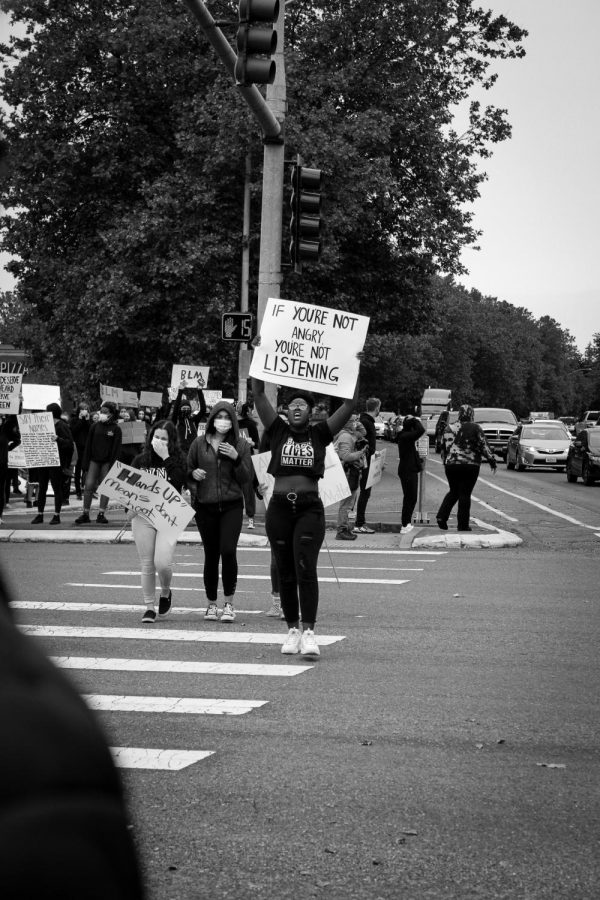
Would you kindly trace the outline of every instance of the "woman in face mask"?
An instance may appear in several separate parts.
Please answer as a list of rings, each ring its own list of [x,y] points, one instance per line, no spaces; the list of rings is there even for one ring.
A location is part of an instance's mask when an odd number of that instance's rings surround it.
[[[172,602],[171,585],[176,540],[164,532],[158,531],[145,516],[138,512],[130,515],[133,536],[140,560],[142,593],[145,610],[142,619],[143,624],[153,624],[156,619],[156,574],[159,578],[160,592],[158,604],[158,616],[163,619],[170,611]],[[176,428],[171,421],[162,420],[155,423],[149,431],[144,450],[132,460],[133,467],[164,478],[180,493],[186,481],[186,460],[179,446]]]
[[[187,459],[188,480],[191,486],[195,486],[196,523],[202,540],[204,552],[204,583],[207,599],[206,620],[218,621],[217,598],[220,560],[224,595],[224,603],[221,622],[233,622],[235,618],[233,601],[237,580],[237,545],[242,527],[243,511],[243,485],[251,481],[252,469],[249,444],[240,434],[234,408],[229,404],[221,401],[214,406],[208,419],[205,433],[197,437],[190,446]]]
[[[104,478],[118,457],[121,449],[122,437],[121,429],[117,423],[118,412],[117,405],[107,400],[100,408],[97,421],[90,428],[84,451],[81,465],[86,474],[82,514],[75,520],[75,524],[85,524],[90,522],[90,511],[94,492],[97,486]],[[108,524],[105,514],[109,498],[101,494],[99,504],[100,508],[96,520],[100,524]]]

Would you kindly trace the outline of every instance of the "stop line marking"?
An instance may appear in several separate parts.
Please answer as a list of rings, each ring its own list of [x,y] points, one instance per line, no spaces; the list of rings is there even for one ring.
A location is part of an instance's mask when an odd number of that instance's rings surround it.
[[[177,674],[195,674],[292,677],[311,669],[313,665],[251,664],[245,664],[149,659],[55,656],[50,659],[61,668],[81,670],[89,670],[172,673]]]
[[[142,612],[146,607],[145,603],[132,604],[89,602],[45,601],[11,601],[10,606],[17,609],[40,610],[49,610],[63,612],[110,612],[114,611],[129,612]],[[177,615],[188,614],[203,616],[207,606],[204,605],[200,607],[172,607],[169,615]],[[263,614],[263,610],[253,610],[241,609],[236,606],[236,613],[252,615]],[[66,583],[70,586],[91,586],[89,585],[75,585],[71,583]],[[111,587],[110,585],[101,585]]]
[[[188,698],[160,696],[117,695],[95,694],[81,694],[82,698],[90,708],[97,711],[165,713],[201,715],[242,715],[267,704],[267,700],[253,700],[206,698]]]
[[[142,640],[253,644],[282,644],[288,634],[282,633],[240,632],[228,631],[222,626],[216,631],[192,631],[177,629],[164,629],[104,627],[48,626],[28,625],[20,624],[19,629],[30,636],[76,638]],[[346,638],[341,635],[327,635],[318,633],[318,642],[320,646],[330,645]]]
[[[369,584],[392,585],[401,585],[407,583],[407,579],[342,578],[326,577],[319,576],[319,583]],[[238,572],[238,581],[243,580],[251,580],[266,581],[270,582],[271,578],[270,574],[259,575],[245,574]],[[102,574],[109,576],[134,576],[139,577],[139,571],[108,571]],[[190,578],[199,579],[200,575],[192,573],[173,572],[173,578]],[[93,586],[91,585],[82,585],[85,586]]]
[[[134,768],[160,770],[178,771],[210,756],[214,755],[214,751],[192,751],[169,749],[126,747],[109,747],[114,762],[117,767],[130,769]]]

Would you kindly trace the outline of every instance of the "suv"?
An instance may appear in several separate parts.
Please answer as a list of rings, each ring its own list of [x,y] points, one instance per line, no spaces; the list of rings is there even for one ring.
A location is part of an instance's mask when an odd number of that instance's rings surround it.
[[[593,485],[594,481],[600,479],[600,428],[593,427],[588,429],[583,429],[571,445],[568,455],[566,465],[567,480],[572,483],[576,482],[578,477],[582,478],[583,483],[587,486]]]
[[[583,430],[598,424],[598,419],[600,415],[600,410],[586,410],[580,420],[576,422],[574,426],[575,434],[578,435]]]
[[[501,457],[506,462],[509,440],[519,423],[514,413],[510,409],[482,407],[475,407],[474,412],[474,421],[481,426],[488,444],[493,453]]]

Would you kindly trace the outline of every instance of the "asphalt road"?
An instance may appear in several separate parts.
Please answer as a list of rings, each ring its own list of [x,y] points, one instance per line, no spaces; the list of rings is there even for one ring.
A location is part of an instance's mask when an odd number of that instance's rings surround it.
[[[483,517],[519,531],[526,539],[520,548],[501,551],[363,551],[331,541],[321,557],[322,589],[318,633],[329,640],[316,664],[279,654],[284,624],[264,616],[268,593],[268,550],[242,550],[236,621],[232,626],[202,622],[201,549],[179,547],[174,588],[175,611],[165,622],[141,629],[136,552],[131,545],[2,544],[1,562],[13,585],[18,621],[64,665],[71,659],[70,677],[97,708],[111,746],[120,749],[133,829],[151,900],[194,900],[206,897],[270,900],[300,896],[336,898],[596,898],[599,878],[598,712],[598,537],[600,489],[567,484],[557,473],[506,473],[503,466],[494,480],[484,473],[475,491]],[[159,748],[172,769],[130,768],[132,758],[149,766],[132,748]],[[438,502],[445,488],[430,460],[425,502]],[[399,503],[385,477],[371,503]],[[88,668],[90,658],[126,660],[113,671]],[[168,755],[170,750],[209,755],[193,760]],[[131,705],[142,696],[145,711],[107,709]],[[52,634],[38,629],[58,627],[84,630]],[[185,700],[212,700],[187,712]],[[200,671],[186,672],[183,665],[201,663]],[[171,660],[174,671],[152,671]]]

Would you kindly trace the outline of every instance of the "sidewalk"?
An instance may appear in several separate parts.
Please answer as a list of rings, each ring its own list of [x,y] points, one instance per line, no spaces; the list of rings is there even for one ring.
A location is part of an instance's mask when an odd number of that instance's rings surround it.
[[[369,505],[369,525],[376,530],[374,534],[359,534],[354,542],[335,542],[337,505],[326,509],[326,541],[330,548],[341,549],[411,550],[494,549],[519,545],[523,542],[517,535],[497,528],[478,519],[471,519],[472,532],[440,531],[435,524],[416,524],[409,534],[400,534],[400,513],[394,509],[381,509],[374,496]],[[49,523],[53,515],[53,498],[48,498],[43,525],[32,525],[31,521],[38,511],[34,508],[27,508],[21,496],[11,496],[10,505],[5,508],[0,529],[0,542],[97,543],[130,543],[133,539],[123,508],[110,503],[107,511],[108,525],[102,526],[95,523],[98,501],[94,501],[90,524],[77,526],[73,523],[82,510],[82,502],[71,496],[69,505],[61,509],[61,524],[52,527]],[[259,502],[254,520],[255,528],[249,531],[245,520],[239,543],[240,547],[268,547],[264,526],[264,506]],[[178,544],[197,544],[202,543],[193,520],[179,540]]]

